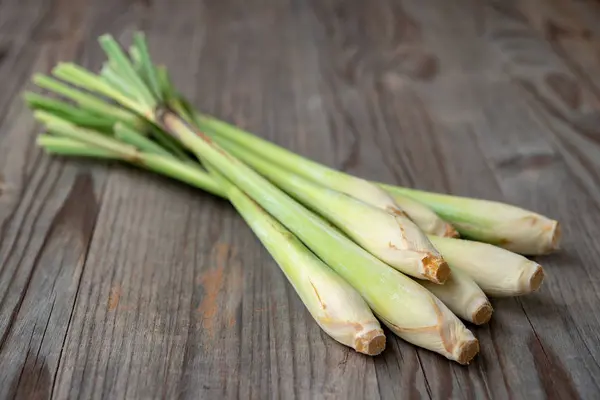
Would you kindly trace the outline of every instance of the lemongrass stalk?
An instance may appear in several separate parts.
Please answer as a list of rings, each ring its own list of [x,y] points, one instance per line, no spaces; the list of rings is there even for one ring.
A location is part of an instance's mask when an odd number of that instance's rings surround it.
[[[370,250],[393,266],[416,277],[428,279],[438,283],[443,283],[449,274],[449,268],[427,238],[411,220],[401,210],[391,207],[385,207],[391,214],[383,212],[377,213],[375,207],[362,206],[357,200],[354,209],[363,208],[353,217],[353,208],[347,205],[352,203],[352,199],[342,195],[335,199],[331,195],[329,202],[320,202],[312,203],[313,208],[329,212],[328,217],[339,226],[343,227],[346,233],[354,233],[353,237]],[[125,55],[118,44],[109,36],[104,35],[100,40],[111,61],[111,70],[116,74],[115,85],[110,88],[119,95],[113,96],[114,100],[133,110],[140,110],[142,114],[153,122],[160,122],[155,113],[155,107],[159,102],[159,98],[153,98],[148,87],[141,88],[139,93],[132,92],[144,81],[138,76],[130,80],[131,75],[136,74],[135,69]],[[69,68],[76,72],[87,89],[111,96],[97,76],[81,70],[76,67]],[[346,175],[341,181],[351,182],[354,178]],[[360,192],[367,196],[368,190],[363,186]],[[176,115],[167,109],[165,114]],[[186,125],[181,116],[177,115],[181,122]],[[369,223],[374,227],[369,230]],[[137,102],[130,106],[131,101]],[[126,101],[121,100],[126,96]],[[373,224],[380,221],[379,225]],[[394,230],[394,236],[390,233]],[[396,218],[390,217],[395,214]],[[382,191],[377,189],[377,193]]]
[[[560,227],[558,222],[536,213],[517,207],[503,203],[471,198],[439,194],[382,184],[380,186],[392,193],[396,193],[410,197],[428,206],[445,219],[451,222],[463,237],[492,244],[525,255],[536,255],[545,254],[558,249],[560,238]]]
[[[87,157],[113,159],[120,159],[120,157],[113,152],[69,138],[45,134],[41,134],[36,137],[36,144],[45,149],[48,153],[67,156]]]
[[[385,347],[385,336],[377,320],[361,296],[343,279],[319,259],[290,232],[235,186],[227,184],[226,195],[280,267],[317,323],[326,333],[339,342],[353,348],[357,351],[369,355],[379,354]]]
[[[376,196],[365,188],[372,187],[370,183],[364,180],[319,164],[236,127],[206,115],[196,114],[196,122],[200,128],[217,137],[221,137],[246,148],[272,162],[305,178],[356,198],[388,211],[393,203],[400,209],[407,213],[423,232],[439,235],[447,235],[456,236],[455,230],[446,222],[425,207],[417,205],[405,196],[392,196],[387,193],[376,192]]]
[[[358,260],[355,264],[359,266],[361,275],[357,276],[350,284],[356,285],[364,281],[361,294],[368,292],[371,306],[377,314],[396,334],[417,345],[439,352],[449,358],[466,364],[478,351],[478,344],[472,335],[440,301],[419,285],[361,252],[359,248],[316,216],[312,216],[317,221],[317,232],[321,233],[321,237],[314,238],[316,241],[329,240],[321,246],[320,250],[346,258],[345,248],[356,249],[367,260]],[[142,154],[132,158],[125,145],[125,150],[117,153],[124,153],[128,156],[122,159],[136,164],[205,189],[208,182],[213,182],[209,176],[181,162],[156,155]],[[356,340],[357,351],[364,347],[365,352],[375,352],[381,339],[374,335],[369,345],[358,346],[371,336],[366,334],[358,337],[363,338],[363,342]],[[346,266],[342,258],[337,264],[337,271],[345,271],[345,278],[354,274],[352,265]],[[348,299],[342,297],[341,305],[352,304]],[[119,148],[113,144],[107,147],[113,151]],[[164,168],[164,163],[172,166],[168,169]],[[155,160],[154,164],[149,163],[148,159]],[[355,258],[351,250],[349,257]],[[88,132],[81,130],[84,137]],[[225,196],[223,192],[214,194]],[[293,210],[290,215],[298,215]],[[300,219],[300,226],[305,225]],[[341,241],[341,246],[334,245]],[[57,153],[57,147],[52,150]]]
[[[536,213],[503,203],[427,192],[384,184],[378,184],[398,201],[398,196],[409,197],[429,207],[445,220],[452,224],[461,235],[476,240],[491,243],[522,254],[534,255],[547,253],[557,249],[560,239],[560,231],[558,222]],[[247,148],[274,163],[311,179],[319,181],[320,173],[329,169],[274,144],[214,118],[198,114],[197,119],[201,127],[237,143]],[[421,221],[419,227],[428,233],[440,235]],[[415,222],[419,221],[415,214]]]
[[[157,118],[165,129],[178,138],[183,144],[225,176],[289,229],[315,253],[359,292],[382,322],[396,334],[411,343],[436,352],[460,363],[468,363],[479,351],[478,341],[457,317],[438,299],[417,283],[366,252],[344,235],[288,196],[250,168],[223,150],[202,133],[194,131],[178,116],[168,111],[163,111]]]
[[[64,116],[77,125],[83,126],[106,133],[110,133],[115,120],[107,116],[100,116],[93,113],[86,109],[79,108],[73,105],[33,93],[29,92],[24,92],[24,99],[30,108],[51,112],[58,115]]]
[[[337,341],[367,355],[378,355],[385,347],[386,339],[378,321],[357,291],[312,253],[293,235],[236,187],[223,181],[218,183],[202,170],[191,167],[180,161],[154,154],[139,153],[135,159],[122,157],[115,150],[115,142],[108,150],[81,142],[69,137],[55,137],[47,135],[40,135],[37,142],[49,152],[55,154],[87,156],[106,158],[121,158],[137,165],[176,179],[229,199],[277,263],[319,326],[330,336]],[[88,134],[83,131],[82,138]]]
[[[153,136],[161,147],[180,159],[190,159],[173,139],[155,126],[146,122],[136,114],[112,104],[107,103],[105,99],[98,98],[77,88],[67,86],[51,78],[38,74],[34,79],[34,83],[47,90],[60,95],[76,103],[79,108],[63,101],[28,92],[23,96],[31,109],[51,112],[64,117],[82,127],[109,132],[115,123],[121,123],[138,131],[142,130],[147,131]]]
[[[412,221],[402,214],[392,214],[347,195],[304,179],[300,176],[278,167],[233,143],[219,138],[219,143],[224,145],[230,153],[249,165],[272,182],[312,210],[327,219],[365,249],[378,258],[398,270],[408,275],[440,284],[445,282],[450,272],[449,267],[427,238]]]
[[[518,296],[530,293],[537,290],[542,283],[544,275],[543,269],[539,264],[511,251],[488,244],[458,239],[442,238],[430,236],[430,239],[443,255],[453,271],[460,270],[469,275],[486,294],[492,297]]]
[[[173,157],[173,155],[167,151],[161,146],[136,131],[121,123],[116,123],[113,128],[115,137],[123,142],[131,145],[142,151],[154,154],[159,154],[168,157]]]
[[[38,144],[46,149],[49,153],[70,156],[81,156],[116,159],[130,163],[179,180],[219,196],[224,197],[223,189],[207,174],[202,172],[199,168],[177,160],[171,156],[167,156],[142,152],[130,145],[90,130],[75,126],[55,115],[50,117],[39,112],[34,113],[42,122],[46,121],[48,131],[59,136],[40,135],[37,140]]]
[[[305,178],[322,184],[336,191],[347,194],[362,201],[392,213],[402,211],[390,196],[384,191],[367,181],[324,166],[306,159],[292,152],[282,154],[279,147],[265,140],[261,145],[261,156],[264,156],[295,173]],[[200,129],[218,133],[224,137],[244,146],[251,147],[254,151],[253,142],[247,135],[242,136],[236,129],[215,119],[200,117],[196,121]]]
[[[69,86],[53,78],[41,74],[37,74],[32,78],[33,83],[42,88],[62,96],[73,101],[82,108],[84,108],[90,112],[117,120],[128,123],[134,127],[138,117],[123,109],[114,105],[108,103],[104,100],[90,94]]]
[[[444,303],[448,308],[462,319],[478,325],[480,325],[488,322],[492,315],[493,309],[488,299],[482,290],[469,275],[457,268],[453,268],[450,276],[444,285],[439,285],[429,282],[421,281],[420,284],[430,291]]]
[[[439,353],[461,363],[468,363],[479,351],[478,341],[457,317],[438,299],[416,282],[388,266],[359,247],[348,238],[317,216],[296,202],[238,160],[228,154],[200,132],[195,131],[182,119],[168,110],[152,108],[119,92],[114,96],[104,87],[100,87],[92,74],[78,72],[72,75],[70,70],[62,72],[77,85],[85,85],[93,91],[100,91],[129,109],[137,110],[149,120],[157,122],[168,132],[181,141],[183,145],[216,169],[252,198],[290,230],[314,252],[357,290],[379,318],[399,336],[412,343]],[[144,97],[138,92],[136,99]]]
[[[134,35],[134,41],[135,45],[133,47],[138,54],[137,61],[133,63],[139,65],[141,72],[146,79],[145,80],[154,96],[160,96],[161,92],[158,74],[155,67],[152,63],[144,32],[136,32]]]
[[[52,71],[53,75],[73,85],[85,88],[95,93],[105,96],[114,100],[129,110],[141,115],[148,114],[153,106],[147,98],[144,102],[139,102],[138,98],[132,98],[122,91],[115,88],[110,84],[104,81],[102,78],[79,66],[71,63],[59,63]]]

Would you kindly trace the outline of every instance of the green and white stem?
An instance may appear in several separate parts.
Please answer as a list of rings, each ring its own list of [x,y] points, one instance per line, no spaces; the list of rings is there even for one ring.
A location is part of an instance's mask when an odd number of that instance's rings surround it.
[[[545,254],[557,249],[560,241],[560,230],[558,222],[536,213],[503,203],[477,199],[433,193],[384,184],[377,184],[392,196],[396,203],[402,203],[403,198],[412,199],[430,208],[459,232],[461,236],[475,240],[490,243],[522,254],[531,255]],[[337,177],[344,174],[309,160],[292,152],[234,126],[205,115],[197,114],[196,119],[201,128],[213,134],[225,138],[242,146],[273,163],[317,182],[324,182],[323,177],[330,173]],[[440,236],[455,236],[454,230],[450,228],[442,232],[442,223],[417,210],[410,214],[407,205],[403,203],[406,211],[424,232]]]
[[[451,226],[426,207],[415,206],[414,201],[402,195],[391,195],[381,190],[374,190],[372,183],[314,162],[285,149],[217,119],[196,112],[194,116],[198,127],[216,139],[220,138],[227,139],[229,143],[234,143],[255,153],[272,163],[288,170],[306,179],[326,186],[339,192],[347,194],[362,201],[387,211],[396,212],[400,210],[407,213],[420,229],[430,234],[456,236],[456,232]],[[227,143],[223,146],[227,149]]]
[[[382,184],[380,185],[394,195],[395,193],[412,198],[428,206],[445,219],[451,222],[458,231],[462,237],[492,244],[525,255],[540,255],[552,252],[559,248],[561,232],[559,223],[542,215],[517,207],[503,203],[477,199],[440,194]]]
[[[468,274],[457,268],[452,268],[451,274],[447,281],[443,285],[439,285],[428,282],[421,281],[420,284],[430,291],[453,311],[457,315],[464,320],[480,325],[488,322],[492,315],[493,309],[488,299],[483,291],[477,284]],[[448,238],[447,240],[453,241],[455,239]]]
[[[138,80],[130,76],[133,68],[127,60],[123,60],[120,47],[109,42],[113,39],[104,37],[103,44],[109,56],[110,65],[131,87],[125,92],[104,83],[97,83],[98,77],[88,72],[83,73],[76,68],[55,72],[73,84],[108,97],[130,110],[162,127],[205,163],[215,169],[256,202],[294,234],[321,259],[356,289],[378,317],[394,332],[409,342],[442,354],[448,358],[463,363],[468,363],[479,351],[478,341],[457,317],[438,299],[416,282],[390,267],[358,246],[353,241],[313,213],[298,203],[246,165],[227,153],[205,135],[189,126],[181,117],[169,110],[161,107],[162,98],[152,95],[149,87],[139,88]]]
[[[53,118],[38,112],[36,117],[46,124],[48,130],[52,135],[43,134],[38,137],[38,144],[52,154],[84,156],[122,160],[130,163],[179,180],[217,195],[229,199],[277,263],[319,326],[330,336],[337,341],[367,355],[378,355],[385,347],[385,336],[377,320],[368,306],[357,291],[319,259],[290,232],[241,191],[224,180],[218,182],[201,169],[177,160],[151,147],[141,151],[118,141]],[[144,136],[137,134],[137,138],[132,140],[139,144],[143,142]],[[136,132],[129,132],[128,140],[135,136]]]
[[[287,170],[278,167],[238,145],[223,139],[216,139],[232,154],[247,164],[303,204],[328,220],[365,249],[378,258],[401,272],[414,277],[431,281],[437,284],[444,284],[451,271],[443,258],[426,237],[411,220],[402,213],[389,213],[346,194],[310,181]]]

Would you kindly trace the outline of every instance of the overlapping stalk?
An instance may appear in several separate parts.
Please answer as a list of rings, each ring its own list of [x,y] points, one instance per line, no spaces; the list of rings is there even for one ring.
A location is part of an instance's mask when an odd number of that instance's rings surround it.
[[[205,132],[217,139],[227,139],[222,143],[226,149],[229,143],[234,143],[254,152],[270,162],[316,183],[324,185],[332,189],[349,195],[385,210],[391,210],[390,200],[413,220],[421,230],[427,233],[443,236],[456,237],[457,233],[454,228],[426,207],[417,203],[409,197],[399,194],[390,194],[380,195],[374,199],[372,195],[368,197],[362,194],[365,187],[371,184],[363,180],[314,162],[282,148],[268,141],[259,138],[238,128],[203,114],[194,113],[193,118],[197,125]]]
[[[233,143],[228,143],[227,148],[230,153],[246,163],[296,199],[331,222],[369,252],[391,266],[408,275],[421,279],[429,280],[438,284],[444,283],[450,274],[450,269],[439,253],[430,243],[426,236],[402,213],[389,213],[379,208],[363,202],[353,197],[316,183],[314,183],[284,169],[275,167],[263,159]],[[413,240],[409,241],[410,236]]]
[[[406,198],[416,200],[432,209],[466,238],[493,244],[521,254],[532,255],[546,254],[558,248],[560,239],[560,230],[558,222],[533,212],[502,203],[470,198],[433,193],[384,184],[378,184],[399,202]],[[206,115],[196,113],[196,119],[203,130],[242,146],[269,161],[315,182],[322,182],[324,176],[329,176],[331,169],[314,162],[229,124]],[[440,236],[454,236],[454,229],[448,227],[442,230],[440,223],[424,214],[416,212],[411,216],[425,232]],[[335,170],[336,177],[345,174]]]
[[[51,153],[117,159],[163,174],[229,199],[272,255],[319,325],[336,340],[366,354],[377,354],[385,346],[385,338],[369,307],[393,332],[408,341],[462,363],[468,363],[478,351],[478,342],[454,314],[475,324],[486,323],[493,309],[486,297],[525,294],[537,289],[543,277],[541,266],[521,256],[492,245],[442,237],[457,235],[451,224],[438,217],[428,206],[453,223],[465,237],[488,241],[527,254],[547,252],[557,244],[559,232],[557,223],[537,214],[502,204],[440,195],[389,186],[386,193],[371,183],[317,164],[222,122],[196,112],[171,87],[164,69],[156,68],[151,62],[143,36],[138,34],[128,57],[111,37],[102,37],[101,43],[109,57],[99,76],[73,64],[63,64],[54,69],[53,74],[73,87],[51,78],[39,76],[34,79],[38,85],[73,101],[74,105],[32,94],[27,95],[28,104],[36,110],[36,117],[46,125],[48,133],[39,136],[38,143]],[[432,281],[414,280],[393,269],[389,265],[405,273]],[[448,268],[445,259],[453,270],[447,280]],[[209,170],[208,174],[194,156]]]
[[[192,128],[182,116],[163,106],[162,94],[153,89],[154,85],[144,85],[145,80],[134,76],[135,71],[117,45],[109,38],[103,38],[102,43],[109,56],[109,67],[128,87],[120,88],[115,83],[118,79],[109,84],[81,68],[71,65],[58,65],[53,74],[64,80],[89,91],[109,98],[153,123],[162,127],[205,163],[216,170],[260,205],[304,242],[307,246],[359,292],[379,318],[397,334],[412,343],[437,352],[461,363],[467,363],[478,351],[478,343],[472,334],[443,303],[417,283],[391,268],[359,247],[354,242],[291,198],[251,169],[227,153],[206,136]],[[129,162],[137,162],[132,157]],[[153,79],[147,76],[143,79]]]
[[[494,297],[501,297],[525,295],[536,291],[540,286],[544,277],[544,270],[539,264],[520,255],[499,247],[488,244],[458,239],[443,238],[430,236],[430,238],[448,262],[452,269],[452,273],[458,269],[468,274],[487,295]]]
[[[161,149],[149,144],[143,136],[130,129],[128,136],[121,136],[121,142],[96,132],[78,127],[59,117],[43,111],[36,111],[36,117],[45,124],[47,131],[52,135],[40,135],[37,142],[50,153],[115,159],[119,159],[174,178],[229,199],[278,264],[319,326],[334,339],[364,354],[373,355],[379,354],[385,348],[385,336],[377,320],[359,293],[311,252],[290,232],[235,186],[222,178],[218,183],[198,166],[186,165]],[[127,140],[139,146],[128,145]]]

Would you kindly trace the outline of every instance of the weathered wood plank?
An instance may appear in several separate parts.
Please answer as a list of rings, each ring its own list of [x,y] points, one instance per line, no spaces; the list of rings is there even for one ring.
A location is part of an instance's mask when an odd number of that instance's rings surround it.
[[[0,98],[0,172],[2,189],[0,193],[0,355],[0,398],[48,398],[52,392],[62,359],[66,335],[70,325],[91,238],[99,209],[105,178],[104,168],[70,160],[51,159],[43,155],[34,145],[34,137],[38,130],[19,93],[30,86],[25,84],[33,72],[47,73],[58,60],[73,59],[84,44],[85,20],[82,15],[85,2],[50,2],[43,4],[23,1],[20,7],[7,1],[1,5],[3,17],[12,17],[10,24],[2,24],[1,35],[7,46],[0,64],[0,77],[3,89]],[[43,19],[35,10],[43,5],[49,7],[43,9]]]
[[[0,0],[0,242],[0,397],[113,398],[594,398],[599,386],[598,286],[597,210],[600,199],[598,171],[598,29],[591,16],[598,15],[598,4],[562,0],[514,2],[436,1],[273,1],[171,2],[160,0],[129,2]],[[177,84],[199,107],[319,161],[365,177],[435,190],[507,201],[557,217],[564,223],[565,243],[561,254],[540,258],[549,273],[542,291],[529,297],[494,301],[495,313],[489,326],[474,328],[483,350],[471,367],[459,367],[428,351],[416,349],[388,333],[388,349],[376,359],[359,355],[334,342],[319,329],[271,258],[226,201],[128,167],[48,158],[32,145],[35,125],[16,96],[32,71],[45,71],[58,61],[75,59],[95,69],[103,58],[94,39],[107,31],[126,41],[137,27],[147,31],[154,58],[168,65]]]

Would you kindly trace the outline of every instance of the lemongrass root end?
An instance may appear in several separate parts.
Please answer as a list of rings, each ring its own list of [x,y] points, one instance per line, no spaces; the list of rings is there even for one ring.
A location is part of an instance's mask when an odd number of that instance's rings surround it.
[[[383,330],[379,329],[374,329],[358,336],[355,340],[355,347],[356,351],[367,355],[374,356],[379,354],[385,349],[386,343],[386,338]]]
[[[543,268],[539,265],[538,265],[535,271],[531,276],[529,280],[529,287],[531,292],[538,290],[542,283],[544,278],[544,273]]]
[[[487,301],[478,307],[476,309],[472,314],[472,322],[477,325],[481,325],[486,323],[490,320],[493,313],[493,309],[490,303]]]
[[[459,346],[456,353],[456,361],[460,364],[464,365],[468,365],[472,360],[479,352],[479,342],[476,338],[472,338],[474,339],[464,341],[457,346]]]
[[[438,284],[443,284],[449,277],[451,272],[449,267],[445,260],[441,257],[432,255],[431,254],[426,256],[422,259],[423,269],[423,275],[426,279]]]

